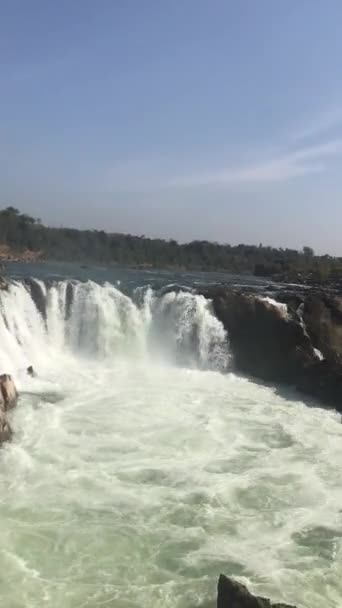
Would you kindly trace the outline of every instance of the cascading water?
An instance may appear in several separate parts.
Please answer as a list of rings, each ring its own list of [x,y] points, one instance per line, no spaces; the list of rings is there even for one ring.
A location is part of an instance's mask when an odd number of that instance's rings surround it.
[[[62,281],[48,286],[39,281],[31,280],[28,285],[19,282],[11,285],[9,291],[1,294],[0,343],[4,345],[4,349],[0,348],[0,367],[14,372],[29,363],[44,367],[57,351],[79,356],[100,359],[120,356],[164,358],[168,362],[180,362],[189,365],[215,369],[224,369],[228,360],[227,337],[221,324],[212,314],[209,303],[204,297],[187,292],[170,292],[160,296],[147,289],[136,298],[140,303],[122,293],[111,284],[99,285],[93,282],[83,283]]]
[[[7,608],[94,608],[102,606],[117,608],[189,608],[214,606],[216,578],[220,572],[239,577],[256,592],[306,608],[338,608],[342,602],[341,568],[342,564],[342,475],[337,463],[342,452],[342,427],[337,413],[307,407],[291,396],[230,373],[228,338],[204,297],[173,288],[159,292],[144,287],[127,296],[110,284],[29,281],[13,283],[8,292],[0,291],[0,370],[12,373],[21,391],[19,406],[12,412],[15,437],[0,452],[0,520],[2,534],[0,552],[0,602]],[[32,364],[39,375],[31,379],[24,371]]]

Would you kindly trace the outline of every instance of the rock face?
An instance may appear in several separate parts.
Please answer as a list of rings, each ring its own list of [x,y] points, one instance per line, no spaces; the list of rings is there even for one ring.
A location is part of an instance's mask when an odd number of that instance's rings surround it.
[[[246,587],[236,581],[230,579],[223,575],[220,575],[218,583],[217,608],[295,608],[297,607],[282,603],[273,603],[269,600],[264,598],[254,596],[248,591]]]
[[[303,319],[313,341],[322,352],[326,358],[337,361],[342,359],[342,297],[338,296],[328,296],[324,294],[320,295],[310,295],[303,301]]]
[[[0,377],[0,406],[3,411],[6,411],[16,406],[17,401],[17,391],[12,378],[9,374],[2,374]]]
[[[330,295],[302,290],[293,291],[279,290],[272,293],[256,291],[252,288],[243,290],[226,287],[217,287],[201,291],[205,296],[211,299],[215,314],[220,319],[228,333],[235,366],[239,370],[266,381],[291,384],[304,393],[342,411],[342,297],[335,294]]]
[[[10,424],[8,420],[7,415],[8,410],[16,406],[18,394],[12,378],[9,374],[2,374],[0,377],[0,444],[11,439],[12,435],[12,430]]]
[[[298,317],[289,314],[286,304],[281,304],[268,297],[263,297],[253,294],[247,294],[232,290],[227,290],[217,294],[213,299],[213,304],[216,315],[223,323],[228,332],[236,367],[243,371],[265,380],[295,382],[301,369],[314,362],[317,357],[310,339],[304,330]]]

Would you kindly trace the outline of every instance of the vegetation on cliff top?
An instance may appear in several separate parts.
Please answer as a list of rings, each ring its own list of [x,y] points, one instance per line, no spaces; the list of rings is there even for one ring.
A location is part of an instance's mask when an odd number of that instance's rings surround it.
[[[0,240],[4,253],[3,258],[11,258],[9,251],[23,253],[34,252],[44,259],[67,261],[94,261],[107,264],[113,263],[121,265],[171,268],[186,268],[206,270],[223,270],[234,273],[249,272],[259,276],[282,277],[295,280],[311,278],[319,281],[339,279],[342,275],[342,258],[333,258],[329,256],[315,256],[311,247],[304,247],[302,251],[244,244],[234,246],[205,241],[193,241],[182,245],[173,240],[153,239],[142,236],[134,236],[127,234],[111,233],[95,230],[80,230],[69,228],[57,228],[45,226],[40,220],[23,213],[12,207],[8,207],[0,211]]]

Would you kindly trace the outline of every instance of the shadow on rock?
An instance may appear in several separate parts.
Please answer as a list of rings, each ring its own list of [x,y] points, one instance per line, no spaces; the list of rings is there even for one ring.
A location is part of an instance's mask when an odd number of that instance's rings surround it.
[[[329,405],[342,413],[342,297],[327,297],[323,294],[277,292],[271,296],[266,292],[257,294],[252,291],[231,288],[215,287],[200,291],[204,296],[211,299],[214,312],[227,331],[236,369],[241,372],[266,382],[293,385],[298,391],[298,400],[302,400],[301,393],[311,399],[310,405],[315,405],[314,401]]]
[[[255,596],[249,592],[245,586],[221,574],[218,583],[217,604],[217,608],[296,608],[295,606],[283,603],[272,603],[269,599]]]

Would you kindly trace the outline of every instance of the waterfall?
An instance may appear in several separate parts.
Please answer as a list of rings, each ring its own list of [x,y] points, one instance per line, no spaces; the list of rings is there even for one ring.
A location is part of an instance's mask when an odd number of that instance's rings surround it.
[[[186,291],[172,291],[155,292],[150,288],[138,289],[130,297],[109,283],[102,285],[92,282],[63,281],[46,283],[33,279],[22,282],[14,282],[9,285],[9,290],[0,292],[0,369],[13,373],[30,365],[37,367],[52,365],[56,357],[84,357],[98,360],[124,356],[129,360],[141,358],[189,367],[223,370],[227,367],[229,358],[227,336],[222,325],[213,314],[210,302],[202,296]]]

